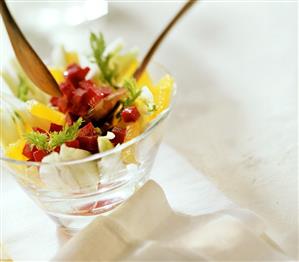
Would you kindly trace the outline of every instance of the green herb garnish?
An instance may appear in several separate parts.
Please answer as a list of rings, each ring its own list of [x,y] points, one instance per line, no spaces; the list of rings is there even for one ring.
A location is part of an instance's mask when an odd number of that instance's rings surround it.
[[[48,150],[48,136],[45,134],[39,132],[33,131],[29,133],[26,133],[24,136],[27,142],[28,143],[35,146],[39,149],[46,150]]]
[[[104,82],[109,84],[113,86],[113,78],[115,77],[117,69],[111,64],[111,60],[116,54],[112,52],[107,54],[105,54],[106,48],[106,43],[102,33],[99,33],[99,35],[94,34],[96,33],[91,33],[90,36],[90,45],[92,49],[93,54],[92,55],[91,62],[96,63],[99,68],[101,75],[101,80]]]
[[[54,149],[55,147],[59,146],[68,141],[71,141],[75,139],[78,133],[80,127],[83,121],[82,118],[80,118],[71,126],[64,126],[63,130],[59,132],[54,132],[50,134],[50,137],[48,145],[50,149]]]
[[[141,93],[141,91],[137,86],[136,80],[133,78],[125,80],[124,85],[124,89],[125,87],[128,91],[128,96],[127,98],[123,103],[125,107],[132,105],[139,96]]]
[[[80,127],[83,122],[82,118],[79,118],[73,125],[69,126],[64,126],[63,130],[59,132],[52,132],[48,134],[44,134],[36,131],[33,131],[24,135],[25,138],[27,142],[28,143],[35,146],[40,149],[48,151],[53,151],[56,147],[61,145],[66,142],[74,140],[77,136]]]

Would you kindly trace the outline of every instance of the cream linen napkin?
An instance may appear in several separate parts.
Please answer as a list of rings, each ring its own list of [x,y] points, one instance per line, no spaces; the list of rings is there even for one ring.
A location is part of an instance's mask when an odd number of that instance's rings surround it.
[[[263,222],[255,215],[249,211],[238,209],[225,210],[199,216],[190,216],[174,212],[170,207],[162,190],[158,184],[151,180],[146,184],[124,204],[117,209],[110,216],[98,218],[69,241],[52,260],[55,261],[95,261],[124,260],[128,261],[155,260],[179,260],[183,261],[190,260],[205,261],[209,260],[216,261],[224,260],[247,261],[266,261],[275,260],[284,261],[289,260],[272,241],[265,235]]]

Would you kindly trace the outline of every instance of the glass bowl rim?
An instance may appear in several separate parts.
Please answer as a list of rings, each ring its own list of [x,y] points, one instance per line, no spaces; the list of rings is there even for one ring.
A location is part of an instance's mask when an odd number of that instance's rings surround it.
[[[151,134],[156,127],[167,118],[167,117],[172,110],[177,89],[176,81],[174,81],[173,86],[172,94],[172,98],[170,104],[167,109],[161,112],[156,118],[151,121],[149,125],[141,134],[134,138],[122,144],[117,146],[112,149],[106,151],[93,154],[84,158],[73,160],[57,162],[56,163],[50,162],[37,162],[21,160],[16,160],[8,157],[0,156],[0,161],[10,162],[10,163],[14,164],[30,166],[61,166],[79,164],[100,159],[107,156],[112,155],[144,139]],[[172,76],[164,66],[159,63],[154,61],[151,64],[162,69],[165,73]]]

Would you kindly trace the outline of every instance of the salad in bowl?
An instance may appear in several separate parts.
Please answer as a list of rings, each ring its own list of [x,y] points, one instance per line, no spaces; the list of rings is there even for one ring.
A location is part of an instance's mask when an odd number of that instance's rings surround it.
[[[136,49],[124,52],[122,43],[107,45],[102,34],[90,33],[90,54],[86,57],[73,51],[66,51],[62,46],[56,49],[49,69],[58,84],[62,95],[58,97],[52,97],[44,93],[30,81],[15,60],[1,72],[2,87],[0,119],[1,123],[0,141],[2,165],[10,171],[22,187],[40,207],[60,225],[72,230],[80,229],[92,220],[94,216],[105,214],[124,201],[138,189],[147,179],[162,137],[163,124],[169,112],[174,92],[174,80],[162,67],[152,63],[137,81],[133,75],[139,64]]]

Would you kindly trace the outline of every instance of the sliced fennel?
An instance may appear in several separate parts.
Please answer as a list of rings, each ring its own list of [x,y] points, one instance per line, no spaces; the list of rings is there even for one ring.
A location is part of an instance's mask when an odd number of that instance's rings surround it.
[[[98,167],[100,171],[101,175],[101,182],[104,183],[109,183],[118,179],[128,174],[133,175],[135,175],[138,170],[138,169],[137,165],[133,164],[125,165],[123,162],[121,158],[121,152],[117,152],[102,158],[98,163]],[[108,132],[106,136],[102,136],[98,137],[98,144],[100,152],[102,152],[115,148],[110,140],[114,138],[115,136],[112,132]]]
[[[114,147],[111,141],[109,141],[115,137],[115,135],[111,132],[107,132],[107,135],[105,136],[99,136],[97,140],[98,142],[98,147],[100,152],[102,152],[112,149]]]
[[[99,173],[97,165],[95,161],[85,162],[86,163],[77,164],[56,166],[52,165],[42,165],[40,168],[40,178],[47,188],[52,190],[64,192],[76,192],[85,193],[92,192],[96,190],[99,182]],[[72,148],[62,145],[59,153],[53,152],[49,155],[43,158],[42,163],[54,163],[73,160],[82,159],[90,155],[91,155],[88,151]]]
[[[7,147],[10,143],[14,143],[16,141],[20,138],[22,138],[24,133],[30,131],[31,127],[37,126],[44,129],[48,129],[50,124],[49,122],[34,116],[28,111],[28,107],[26,103],[18,99],[11,93],[7,92],[3,92],[1,95],[0,120],[0,142],[2,146]]]
[[[25,101],[29,99],[34,99],[43,103],[48,103],[50,97],[33,84],[31,81],[24,72],[16,60],[11,60],[10,66],[6,68],[7,69],[1,72],[1,76],[14,95],[18,98],[23,101]]]

